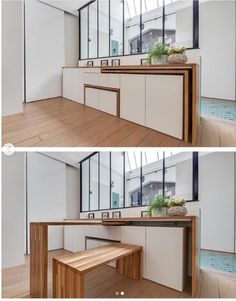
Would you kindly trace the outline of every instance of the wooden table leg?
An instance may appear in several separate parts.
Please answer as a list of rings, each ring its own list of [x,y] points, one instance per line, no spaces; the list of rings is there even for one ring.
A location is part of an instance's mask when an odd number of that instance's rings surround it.
[[[33,298],[47,298],[48,292],[47,280],[48,278],[48,226],[43,224],[37,223],[31,223],[30,226],[30,296]]]
[[[59,262],[54,258],[53,261],[53,298],[83,298],[84,296],[84,275],[80,274],[76,271],[72,270],[71,268],[64,265]]]
[[[194,217],[192,220],[192,233],[191,237],[192,241],[192,283],[192,289],[191,294],[192,292],[192,297],[197,297],[198,293],[200,276],[200,255],[199,228],[199,224],[198,226],[199,221],[198,217]]]
[[[116,265],[116,271],[127,277],[137,280],[141,280],[143,277],[143,250],[141,250],[136,252],[121,259],[117,260]]]

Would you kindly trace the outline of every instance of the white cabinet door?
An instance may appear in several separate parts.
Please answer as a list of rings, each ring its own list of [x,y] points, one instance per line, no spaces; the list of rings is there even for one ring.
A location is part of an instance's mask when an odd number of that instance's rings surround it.
[[[183,139],[183,76],[173,75],[146,75],[146,126],[179,139]]]
[[[138,245],[143,247],[143,255],[144,253],[143,262],[144,266],[143,267],[143,273],[144,273],[143,277],[146,278],[146,264],[145,255],[146,251],[145,242],[145,227],[139,226],[121,226],[121,243],[124,243]]]
[[[99,74],[95,73],[88,73],[84,72],[84,82],[85,84],[96,85],[96,86],[99,85]]]
[[[115,92],[103,90],[99,90],[99,110],[110,114],[116,116],[117,114],[117,93]]]
[[[63,68],[63,97],[69,99],[71,99],[72,93],[71,94],[72,88],[72,74],[71,70],[73,69],[67,68]]]
[[[179,291],[183,291],[184,285],[184,276],[185,267],[184,256],[185,258],[184,250],[185,230],[184,228],[166,227],[146,227],[146,250],[145,254],[146,262],[146,278],[150,280],[174,289]]]
[[[104,87],[119,88],[120,88],[120,75],[118,74],[100,74],[99,77],[99,85]]]
[[[121,117],[130,121],[143,125],[145,125],[145,75],[131,75],[121,74],[120,77],[121,99],[121,104],[120,113]]]
[[[85,92],[86,105],[96,109],[100,108],[99,107],[99,90],[97,89],[90,88],[86,88]]]
[[[81,251],[85,249],[85,240],[86,226],[82,225],[78,226],[65,226],[64,229],[64,249],[69,251],[72,252],[76,252]]]
[[[72,90],[72,97],[71,99],[79,103],[84,103],[84,76],[83,69],[81,68],[75,68],[71,69],[72,76],[71,80]]]

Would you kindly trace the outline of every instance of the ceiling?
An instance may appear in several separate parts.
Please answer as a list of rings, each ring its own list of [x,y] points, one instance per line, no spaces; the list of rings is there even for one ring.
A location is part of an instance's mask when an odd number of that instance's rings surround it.
[[[78,11],[77,10],[84,5],[91,1],[85,0],[37,0],[39,1],[48,4],[52,6],[63,10],[67,12],[71,13],[75,15],[78,15]]]
[[[43,154],[49,157],[56,159],[65,163],[71,165],[75,167],[79,167],[79,162],[91,154],[93,152],[79,152],[81,151],[75,152],[76,151],[70,152],[63,152],[59,151],[61,152],[40,152]]]

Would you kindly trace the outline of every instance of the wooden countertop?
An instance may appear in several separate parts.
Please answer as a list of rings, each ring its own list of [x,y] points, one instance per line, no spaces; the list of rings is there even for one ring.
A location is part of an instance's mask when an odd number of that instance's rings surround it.
[[[66,68],[73,69],[94,69],[99,68],[105,70],[110,69],[114,70],[131,69],[145,69],[149,68],[154,69],[177,69],[175,68],[182,69],[189,69],[194,67],[198,65],[199,64],[193,63],[188,63],[184,64],[164,64],[146,65],[130,65],[112,66],[97,66],[89,67],[85,66],[73,67],[63,67],[65,70]]]
[[[114,225],[126,225],[130,223],[131,222],[149,222],[166,221],[170,222],[179,221],[190,222],[198,217],[196,216],[163,216],[161,217],[133,217],[115,218],[101,219],[97,219],[87,220],[89,219],[73,220],[57,221],[33,222],[30,224],[38,224],[50,226],[57,226],[76,225],[109,225],[107,224]]]

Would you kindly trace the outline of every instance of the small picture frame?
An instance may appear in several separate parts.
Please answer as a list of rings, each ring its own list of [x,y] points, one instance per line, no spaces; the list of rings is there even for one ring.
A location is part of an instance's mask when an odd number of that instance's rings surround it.
[[[109,212],[102,212],[102,219],[106,219],[109,218]]]
[[[112,59],[111,63],[113,67],[114,66],[120,66],[120,59]]]
[[[88,219],[94,219],[94,213],[89,213],[88,215]]]
[[[93,67],[93,61],[87,61],[87,67]]]
[[[121,218],[121,211],[115,211],[113,212],[112,213],[112,218]]]
[[[141,59],[141,65],[149,65],[149,60],[147,59]]]
[[[141,216],[142,218],[149,217],[150,217],[150,213],[147,211],[141,211]]]
[[[101,60],[101,66],[104,67],[108,66],[108,60]]]

